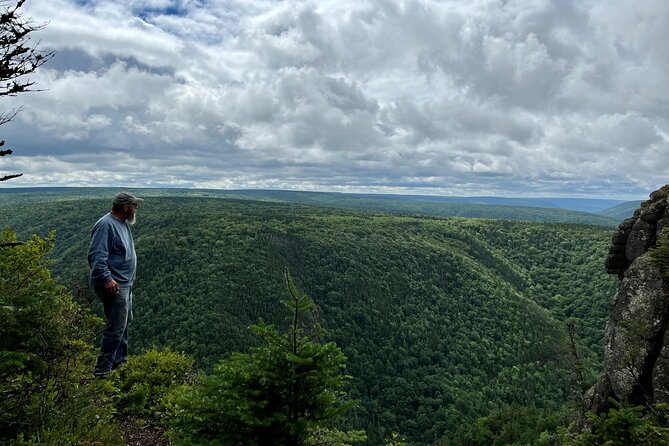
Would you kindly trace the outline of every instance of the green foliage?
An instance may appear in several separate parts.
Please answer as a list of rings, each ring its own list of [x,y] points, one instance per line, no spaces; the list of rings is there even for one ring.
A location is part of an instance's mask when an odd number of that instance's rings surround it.
[[[43,424],[39,430],[31,433],[27,427],[15,443],[18,446],[44,446],[91,445],[120,446],[124,444],[115,415],[114,407],[111,402],[113,393],[117,390],[109,382],[103,381],[88,382],[81,380],[78,388],[72,390],[68,397],[59,399],[58,404],[49,406],[49,412]]]
[[[349,423],[364,427],[371,445],[382,445],[392,431],[401,432],[412,445],[434,444],[455,426],[468,425],[498,409],[512,404],[555,410],[581,395],[572,373],[574,358],[562,321],[574,319],[576,346],[582,362],[584,386],[591,384],[601,364],[603,330],[615,284],[602,269],[612,230],[598,227],[466,219],[450,219],[372,214],[307,206],[195,197],[150,198],[142,208],[133,229],[139,257],[131,348],[167,347],[194,355],[197,367],[209,373],[220,358],[261,345],[257,337],[249,336],[248,327],[261,318],[282,332],[291,326],[275,296],[285,294],[284,266],[288,266],[303,289],[313,298],[315,306],[309,317],[328,328],[323,340],[335,342],[346,355],[352,396],[362,404],[349,412]],[[54,271],[66,282],[85,287],[87,245],[92,224],[109,208],[109,200],[83,199],[24,205],[21,213],[0,213],[0,219],[10,220],[26,234],[58,229]],[[20,198],[27,201],[34,195],[22,194]]]
[[[629,201],[598,212],[601,215],[614,219],[618,221],[622,221],[633,216],[634,211],[640,207],[641,201]]]
[[[667,426],[669,405],[665,404],[659,404],[650,409],[639,406],[629,407],[612,401],[616,407],[601,415],[588,414],[588,418],[592,426],[590,431],[572,437],[566,436],[565,446],[594,446],[598,445],[613,446],[627,446],[631,445],[646,446],[659,446],[669,444],[669,430]]]
[[[454,435],[445,438],[441,444],[445,445],[492,446],[533,446],[541,444],[546,446],[559,444],[558,428],[567,424],[566,414],[562,411],[539,410],[531,407],[510,406],[491,411],[489,415],[480,418],[474,423],[456,430]]]
[[[119,392],[116,405],[121,413],[137,416],[157,417],[164,412],[165,408],[162,400],[165,395],[177,386],[186,384],[192,372],[194,359],[189,356],[181,353],[173,352],[169,348],[162,350],[151,349],[140,355],[131,355],[127,364],[120,368],[116,374],[112,375],[114,383],[118,386]]]
[[[400,434],[396,432],[391,432],[388,438],[385,439],[386,443],[385,442],[385,446],[409,446],[409,444],[407,443],[405,438]]]
[[[286,301],[291,311],[291,328],[285,333],[280,333],[273,326],[262,323],[253,326],[253,330],[263,341],[262,346],[253,348],[247,353],[234,353],[229,359],[221,361],[210,376],[203,376],[198,384],[191,388],[184,388],[182,393],[174,397],[172,404],[175,419],[170,422],[175,444],[232,445],[265,445],[270,444],[293,445],[349,445],[366,437],[361,432],[345,433],[334,429],[333,421],[353,404],[346,400],[345,384],[350,377],[343,374],[346,359],[340,349],[333,343],[321,344],[306,334],[300,324],[300,316],[313,306],[308,297],[297,291],[291,279],[287,276],[290,299]]]
[[[88,368],[95,358],[88,340],[101,322],[74,302],[70,294],[51,277],[47,255],[53,245],[54,237],[42,238],[35,236],[23,245],[0,248],[0,442],[10,442],[19,437],[19,443],[48,445],[53,444],[75,444],[80,441],[105,439],[105,444],[118,444],[119,439],[110,420],[112,410],[105,392],[95,383],[87,382]],[[0,243],[10,243],[17,240],[12,230],[5,230],[0,238]]]
[[[367,436],[363,430],[344,431],[334,428],[330,428],[318,426],[313,428],[305,442],[305,446],[349,446],[353,444],[365,442]]]
[[[662,273],[665,279],[669,280],[669,227],[666,227],[664,236],[657,241],[656,247],[650,250],[650,255]]]

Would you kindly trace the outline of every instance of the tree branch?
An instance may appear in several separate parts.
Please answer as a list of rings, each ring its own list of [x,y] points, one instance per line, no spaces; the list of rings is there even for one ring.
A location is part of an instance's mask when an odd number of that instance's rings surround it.
[[[0,177],[0,182],[5,181],[19,177],[23,175],[22,173],[18,174],[14,174],[6,175],[2,177]]]

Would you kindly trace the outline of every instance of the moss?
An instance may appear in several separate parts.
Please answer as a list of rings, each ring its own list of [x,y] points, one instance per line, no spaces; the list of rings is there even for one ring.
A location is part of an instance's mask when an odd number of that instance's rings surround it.
[[[659,268],[662,274],[665,279],[669,280],[669,227],[665,228],[665,233],[663,237],[658,240],[656,247],[650,250],[650,255],[654,262]]]

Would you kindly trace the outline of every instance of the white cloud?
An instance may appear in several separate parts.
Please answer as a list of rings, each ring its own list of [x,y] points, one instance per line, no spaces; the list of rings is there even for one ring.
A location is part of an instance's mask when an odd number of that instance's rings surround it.
[[[22,115],[2,129],[17,150],[10,165],[26,172],[23,182],[65,184],[110,184],[122,181],[195,186],[313,188],[327,190],[360,190],[463,193],[641,196],[666,181],[663,167],[669,159],[669,89],[669,40],[663,37],[669,26],[669,5],[662,0],[587,0],[435,1],[431,0],[337,1],[146,0],[114,1],[29,0],[25,13],[50,24],[40,34],[42,48],[58,50],[57,57],[33,77],[45,91],[7,101],[7,105],[25,105]],[[99,162],[83,161],[105,157],[105,175],[100,175]],[[68,167],[75,158],[78,175],[73,177]]]
[[[40,0],[30,2],[25,14],[29,14],[37,21],[47,22],[48,26],[40,33],[41,45],[44,49],[78,49],[98,58],[110,55],[123,58],[131,57],[149,66],[171,66],[179,64],[179,51],[185,43],[172,35],[138,17],[130,15],[126,5],[111,2],[85,7],[67,0]]]

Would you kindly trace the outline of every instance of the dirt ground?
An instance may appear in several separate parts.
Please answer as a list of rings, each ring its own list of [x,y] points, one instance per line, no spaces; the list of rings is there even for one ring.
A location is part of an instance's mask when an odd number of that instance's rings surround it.
[[[154,426],[140,422],[137,420],[126,420],[121,426],[126,440],[125,442],[126,446],[170,446],[171,442],[164,436],[164,432],[160,429]]]

